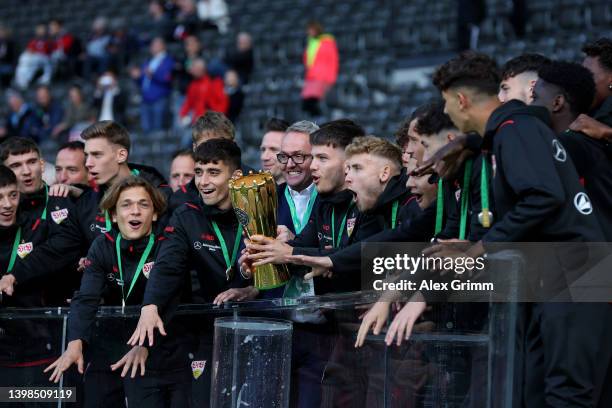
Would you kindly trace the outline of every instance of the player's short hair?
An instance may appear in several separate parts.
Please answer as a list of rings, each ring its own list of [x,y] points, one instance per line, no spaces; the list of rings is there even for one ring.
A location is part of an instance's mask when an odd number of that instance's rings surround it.
[[[453,58],[436,69],[433,78],[433,84],[442,92],[452,88],[467,87],[472,89],[479,93],[491,96],[497,95],[499,89],[500,77],[495,61],[490,57],[484,54],[471,51],[465,51],[458,56]]]
[[[347,146],[345,150],[347,158],[359,154],[368,154],[388,159],[388,160],[397,165],[398,169],[402,167],[402,151],[398,146],[384,139],[369,135],[371,136],[366,136],[355,138],[352,143]]]
[[[99,138],[104,138],[112,144],[118,145],[126,149],[129,153],[131,146],[130,135],[126,128],[117,122],[109,120],[97,122],[89,126],[82,131],[81,136],[82,140],[89,140]]]

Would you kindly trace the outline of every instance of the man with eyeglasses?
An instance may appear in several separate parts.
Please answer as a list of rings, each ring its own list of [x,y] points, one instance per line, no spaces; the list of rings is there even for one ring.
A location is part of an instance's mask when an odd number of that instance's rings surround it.
[[[310,134],[319,129],[317,125],[309,121],[300,121],[293,124],[287,129],[281,144],[281,151],[277,155],[277,159],[280,164],[286,183],[278,185],[278,199],[277,222],[279,226],[278,233],[278,238],[284,241],[292,239],[302,230],[307,223],[314,208],[318,202],[317,192],[313,182],[310,167],[312,160]]]

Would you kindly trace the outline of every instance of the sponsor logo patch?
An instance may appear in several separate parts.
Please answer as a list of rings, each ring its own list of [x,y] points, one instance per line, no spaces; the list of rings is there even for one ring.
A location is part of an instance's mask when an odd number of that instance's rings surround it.
[[[565,149],[557,139],[553,139],[552,143],[553,151],[553,156],[557,161],[561,162],[565,162],[567,158],[567,154]]]
[[[588,215],[592,213],[593,209],[590,199],[586,193],[580,192],[575,196],[574,200],[574,204],[576,208],[580,213],[584,215]]]

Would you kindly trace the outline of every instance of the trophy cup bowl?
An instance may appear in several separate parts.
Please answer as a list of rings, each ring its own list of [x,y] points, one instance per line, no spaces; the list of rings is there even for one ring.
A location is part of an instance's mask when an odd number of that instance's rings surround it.
[[[278,207],[276,184],[270,172],[259,172],[232,178],[229,183],[230,195],[233,208],[248,237],[255,235],[262,235],[272,238],[276,237],[277,227],[277,205]],[[278,265],[269,264],[253,267],[254,286],[259,289],[272,289],[284,285],[290,278],[289,272],[286,265]]]

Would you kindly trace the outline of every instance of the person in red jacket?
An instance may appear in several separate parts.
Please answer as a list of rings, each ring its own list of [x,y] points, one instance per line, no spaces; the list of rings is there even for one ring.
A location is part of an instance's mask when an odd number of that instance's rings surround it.
[[[305,68],[305,78],[302,93],[302,106],[303,110],[313,116],[317,116],[321,115],[321,110],[319,104],[320,100],[323,99],[328,90],[333,86],[337,79],[339,67],[339,57],[335,39],[332,35],[323,33],[323,28],[318,22],[309,22],[307,29],[308,39],[306,48],[303,55],[303,60]]]
[[[48,29],[50,40],[50,44],[51,62],[53,67],[53,71],[56,72],[58,68],[68,62],[75,61],[79,47],[76,38],[66,30],[62,20],[56,18],[50,20],[48,24]]]
[[[20,56],[15,75],[15,83],[22,90],[26,89],[36,73],[40,68],[44,71],[39,83],[48,84],[51,78],[51,66],[49,56],[51,49],[51,44],[47,37],[47,28],[45,24],[40,24],[35,27],[35,35],[33,39],[29,41],[26,49]]]
[[[179,113],[182,124],[192,124],[202,115],[210,110],[227,114],[229,106],[229,100],[224,91],[224,84],[222,79],[210,77],[206,71],[206,63],[201,57],[193,60],[190,71],[194,79],[190,83],[187,89],[186,97]]]

